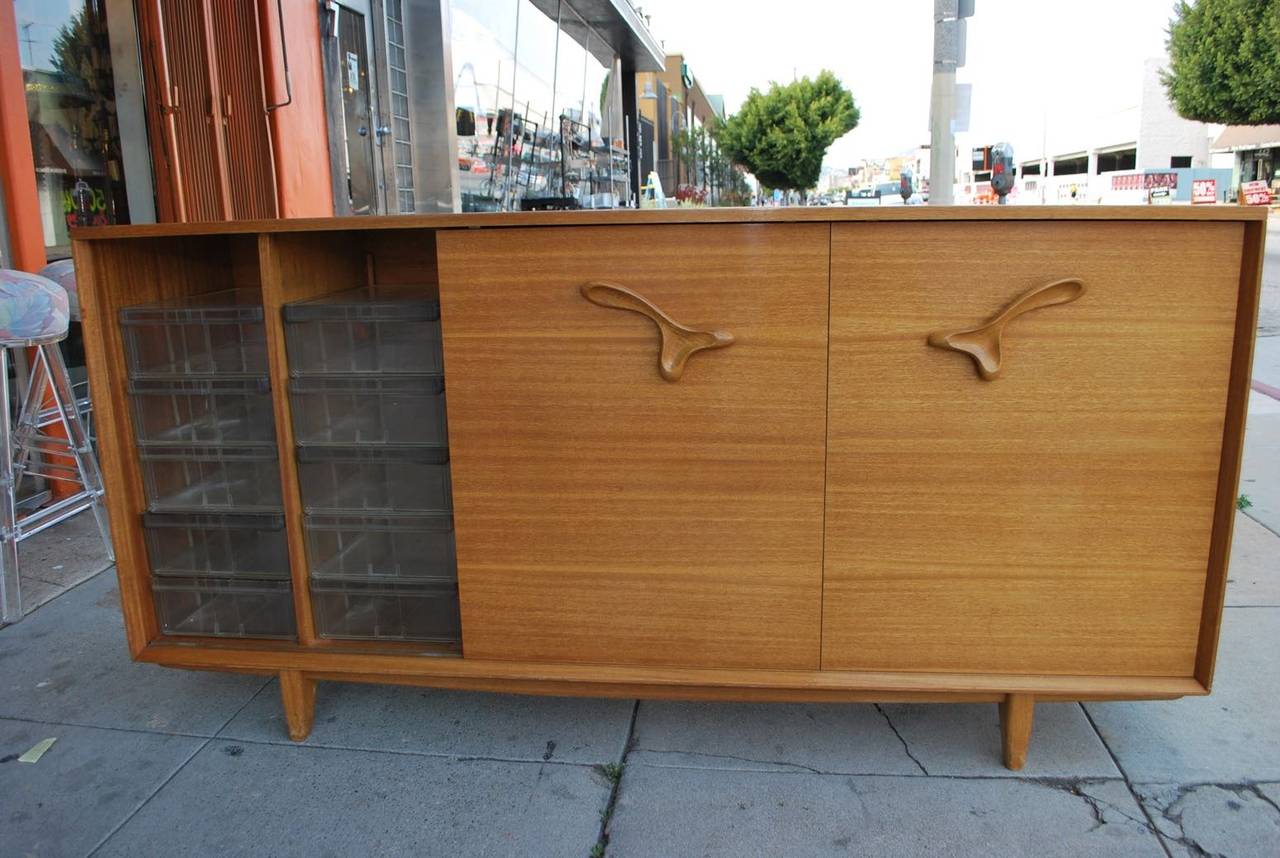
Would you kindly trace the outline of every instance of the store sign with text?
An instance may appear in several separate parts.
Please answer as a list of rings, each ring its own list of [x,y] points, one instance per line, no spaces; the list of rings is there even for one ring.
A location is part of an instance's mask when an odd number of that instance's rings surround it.
[[[1271,201],[1271,193],[1267,181],[1253,181],[1242,183],[1240,191],[1242,203],[1246,205],[1269,205]]]
[[[1215,203],[1217,198],[1216,179],[1198,179],[1192,181],[1192,203],[1196,204]]]

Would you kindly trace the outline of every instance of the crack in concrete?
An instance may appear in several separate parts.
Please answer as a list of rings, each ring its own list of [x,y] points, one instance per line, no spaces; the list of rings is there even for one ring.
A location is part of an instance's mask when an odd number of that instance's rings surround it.
[[[636,736],[635,732],[638,716],[640,700],[635,700],[633,707],[626,736],[619,759],[611,773],[605,766],[596,766],[597,770],[610,781],[611,786],[605,807],[601,812],[601,818],[597,838],[591,849],[590,858],[604,858],[609,845],[612,819],[620,797],[622,781],[629,757],[636,745]]]
[[[883,718],[890,729],[899,740],[905,753],[916,765],[925,776],[930,775],[927,769],[922,763],[912,752],[906,740],[895,726],[887,713],[880,704],[872,704],[876,710]]]
[[[1158,833],[1152,823],[1145,819],[1134,816],[1125,809],[1111,802],[1093,795],[1086,790],[1087,786],[1112,782],[1114,779],[1096,778],[1025,778],[1027,782],[1066,793],[1079,798],[1088,806],[1096,822],[1089,832],[1095,831],[1107,824],[1112,824],[1112,820],[1105,818],[1107,809],[1153,833]]]
[[[1177,828],[1177,836],[1160,830],[1158,834],[1186,848],[1194,858],[1229,858],[1221,853],[1211,852],[1186,831],[1184,820],[1185,809],[1183,805],[1186,799],[1198,790],[1206,788],[1216,788],[1243,798],[1249,796],[1260,800],[1280,815],[1280,806],[1261,791],[1258,782],[1224,783],[1202,782],[1175,785],[1172,799],[1167,801],[1156,795],[1145,795],[1143,804],[1152,808],[1166,821]]]
[[[677,755],[689,757],[702,757],[714,759],[721,759],[757,765],[768,765],[793,769],[808,773],[819,775],[837,775],[842,773],[827,771],[797,763],[786,761],[778,761],[699,751],[687,751],[675,749],[662,749],[642,747],[637,747],[633,750],[642,753],[648,753],[662,755]]]

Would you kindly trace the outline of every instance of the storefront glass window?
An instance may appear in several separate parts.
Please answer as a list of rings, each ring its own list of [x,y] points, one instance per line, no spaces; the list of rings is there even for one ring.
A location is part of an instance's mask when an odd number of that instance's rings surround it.
[[[124,182],[104,0],[14,0],[15,11],[46,253],[51,260],[69,255],[68,227],[127,223],[129,219]]]
[[[566,2],[553,18],[527,0],[450,0],[460,195],[464,211],[520,209],[522,200],[571,196],[588,206],[599,151],[604,151],[606,103],[621,123],[620,87],[610,89],[608,69],[585,49],[591,33]],[[610,129],[608,136],[622,144],[623,133]],[[562,134],[560,116],[567,120],[567,134]]]
[[[518,0],[452,0],[450,6],[451,44],[454,72],[454,95],[458,149],[458,179],[463,211],[500,210],[504,190],[507,140],[498,118],[511,114],[514,82]]]

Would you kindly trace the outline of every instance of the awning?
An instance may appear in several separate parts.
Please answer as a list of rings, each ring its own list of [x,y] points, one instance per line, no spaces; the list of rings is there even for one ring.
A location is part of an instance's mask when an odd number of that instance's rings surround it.
[[[662,72],[665,67],[665,51],[650,32],[640,16],[627,0],[532,0],[533,5],[553,20],[557,20],[558,13],[563,6],[565,12],[559,15],[560,27],[604,65],[610,66],[615,53],[622,58],[624,68],[640,72]],[[570,9],[577,15],[567,14]]]
[[[1212,144],[1211,152],[1227,152],[1263,148],[1280,147],[1280,125],[1260,125],[1258,126],[1228,126]]]

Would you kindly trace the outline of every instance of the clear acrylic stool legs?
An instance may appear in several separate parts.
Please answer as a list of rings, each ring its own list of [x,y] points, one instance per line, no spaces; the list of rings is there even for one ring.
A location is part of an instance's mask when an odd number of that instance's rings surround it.
[[[92,510],[110,560],[114,560],[105,507],[101,474],[80,415],[68,372],[56,341],[33,346],[34,357],[16,425],[10,419],[9,347],[0,347],[0,544],[0,622],[15,623],[22,615],[17,545],[23,540],[88,509]],[[17,511],[18,488],[24,475],[79,484],[80,490],[19,518]],[[62,426],[64,437],[42,431],[50,426]],[[46,389],[52,397],[53,407],[45,408]],[[71,459],[73,464],[59,463],[56,458]]]

